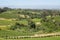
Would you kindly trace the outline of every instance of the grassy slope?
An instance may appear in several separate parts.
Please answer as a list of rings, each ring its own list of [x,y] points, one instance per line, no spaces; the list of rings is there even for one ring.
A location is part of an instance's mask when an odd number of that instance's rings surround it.
[[[33,32],[23,32],[19,31],[7,30],[1,30],[0,33],[0,37],[3,36],[24,36],[33,35],[35,33]]]
[[[17,18],[17,14],[16,16],[17,12],[18,11],[13,10],[15,11],[11,11],[3,12],[4,13],[0,14],[0,18]]]

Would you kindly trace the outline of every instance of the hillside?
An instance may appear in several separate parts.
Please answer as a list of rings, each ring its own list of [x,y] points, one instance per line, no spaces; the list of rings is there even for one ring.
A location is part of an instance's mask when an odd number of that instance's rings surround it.
[[[35,9],[37,10],[29,9],[5,9],[7,10],[2,9],[1,11],[0,9],[0,37],[13,36],[25,36],[37,34],[50,33],[56,32],[60,32],[60,10],[39,10]]]

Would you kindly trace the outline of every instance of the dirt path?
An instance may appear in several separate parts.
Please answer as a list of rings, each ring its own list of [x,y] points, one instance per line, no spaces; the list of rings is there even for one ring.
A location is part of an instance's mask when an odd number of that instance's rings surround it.
[[[12,19],[0,18],[0,20],[6,20],[8,21],[17,20],[13,18]]]
[[[43,37],[47,36],[45,37],[52,36],[60,36],[60,32],[56,32],[58,33],[54,33],[42,34],[36,34],[33,36],[38,37]]]

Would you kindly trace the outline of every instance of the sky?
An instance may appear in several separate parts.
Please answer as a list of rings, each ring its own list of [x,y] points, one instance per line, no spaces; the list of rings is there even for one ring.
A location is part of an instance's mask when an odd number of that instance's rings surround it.
[[[31,9],[29,8],[34,9],[60,9],[60,0],[0,0],[0,7],[4,7],[17,8],[28,8]]]

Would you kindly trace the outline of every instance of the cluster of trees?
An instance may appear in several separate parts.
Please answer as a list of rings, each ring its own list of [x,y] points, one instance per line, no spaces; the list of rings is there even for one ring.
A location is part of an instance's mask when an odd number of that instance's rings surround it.
[[[10,10],[13,10],[11,8],[5,7],[4,8],[0,8],[0,13]]]

